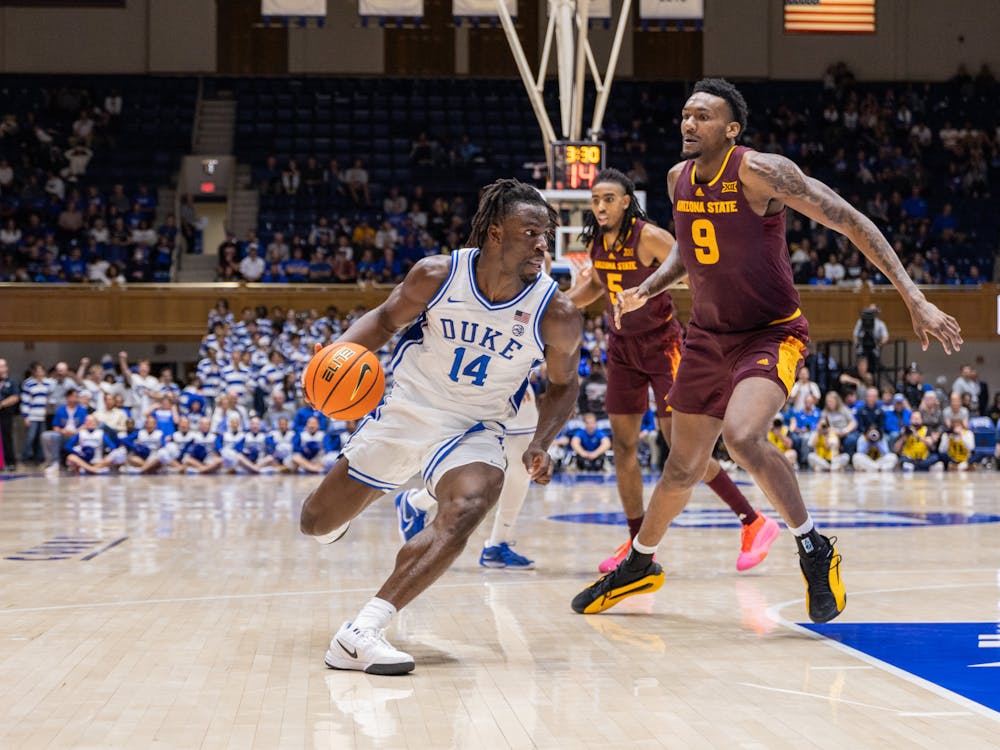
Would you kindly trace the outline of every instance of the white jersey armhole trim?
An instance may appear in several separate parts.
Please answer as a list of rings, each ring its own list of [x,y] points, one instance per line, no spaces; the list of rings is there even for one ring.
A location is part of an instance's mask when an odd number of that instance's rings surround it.
[[[540,330],[542,320],[552,297],[558,288],[558,284],[554,280],[550,280],[550,286],[538,307],[538,309],[533,326],[533,333],[535,341],[544,358],[545,349]]]
[[[428,310],[435,306],[441,300],[451,284],[456,274],[458,267],[458,257],[462,250],[456,250],[451,253],[450,260],[450,269],[448,275],[437,292],[424,309]]]

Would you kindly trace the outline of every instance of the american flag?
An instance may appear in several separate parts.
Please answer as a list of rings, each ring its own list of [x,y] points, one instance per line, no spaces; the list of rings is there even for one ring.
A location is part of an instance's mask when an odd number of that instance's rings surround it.
[[[530,321],[530,313],[524,312],[520,310],[516,310],[514,316],[514,321],[526,324]]]
[[[875,0],[784,0],[784,27],[786,32],[859,33],[875,33]]]

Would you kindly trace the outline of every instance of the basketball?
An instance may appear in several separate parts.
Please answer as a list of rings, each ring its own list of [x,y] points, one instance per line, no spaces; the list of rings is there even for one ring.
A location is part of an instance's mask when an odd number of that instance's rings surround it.
[[[303,384],[307,401],[330,418],[340,420],[351,420],[363,417],[375,408],[381,399],[385,388],[385,375],[378,358],[371,352],[359,344],[348,342],[337,342],[320,349],[312,358],[304,371]]]

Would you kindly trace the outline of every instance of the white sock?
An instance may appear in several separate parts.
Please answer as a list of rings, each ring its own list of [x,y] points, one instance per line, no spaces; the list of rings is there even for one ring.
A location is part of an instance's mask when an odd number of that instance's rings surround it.
[[[397,611],[394,605],[375,596],[363,607],[352,622],[352,627],[362,629],[373,628],[379,630],[385,629]]]
[[[807,514],[807,519],[803,524],[797,527],[788,527],[795,537],[799,537],[804,536],[813,530],[815,526],[813,520],[810,515]]]
[[[327,533],[322,535],[317,535],[313,537],[319,544],[324,545],[332,543],[338,540],[346,531],[349,526],[350,522],[338,527]]]
[[[410,505],[425,512],[437,507],[437,502],[430,494],[426,488],[423,488],[409,496],[408,501]]]
[[[656,552],[658,545],[650,546],[644,545],[639,542],[637,536],[632,541],[632,548],[637,552],[641,554],[653,554]]]
[[[491,534],[486,546],[490,547],[513,541],[513,533],[516,522],[525,501],[530,482],[530,478],[520,459],[534,435],[508,437],[505,443],[505,452],[508,462],[504,483],[498,502]]]

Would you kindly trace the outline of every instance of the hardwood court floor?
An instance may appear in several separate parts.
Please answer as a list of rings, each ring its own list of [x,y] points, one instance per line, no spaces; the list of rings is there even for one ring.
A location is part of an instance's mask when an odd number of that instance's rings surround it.
[[[703,486],[659,550],[668,581],[656,596],[634,597],[607,614],[583,617],[570,612],[569,600],[596,575],[596,563],[624,538],[624,527],[550,519],[554,515],[616,512],[613,483],[598,480],[532,489],[519,530],[520,550],[539,562],[535,572],[486,571],[476,565],[484,528],[451,571],[399,616],[388,637],[417,658],[413,675],[393,678],[327,670],[322,658],[331,634],[370,596],[390,569],[398,546],[391,500],[384,498],[357,521],[343,541],[325,550],[296,531],[300,500],[317,479],[306,477],[29,477],[0,483],[0,748],[544,748],[1000,748],[1000,500],[996,473],[940,477],[801,476],[805,496],[826,530],[839,536],[850,602],[834,633],[855,649],[805,630],[804,590],[790,536],[785,531],[760,569],[736,574],[737,529],[711,527],[731,518]],[[920,657],[941,662],[924,670],[906,661]]]

